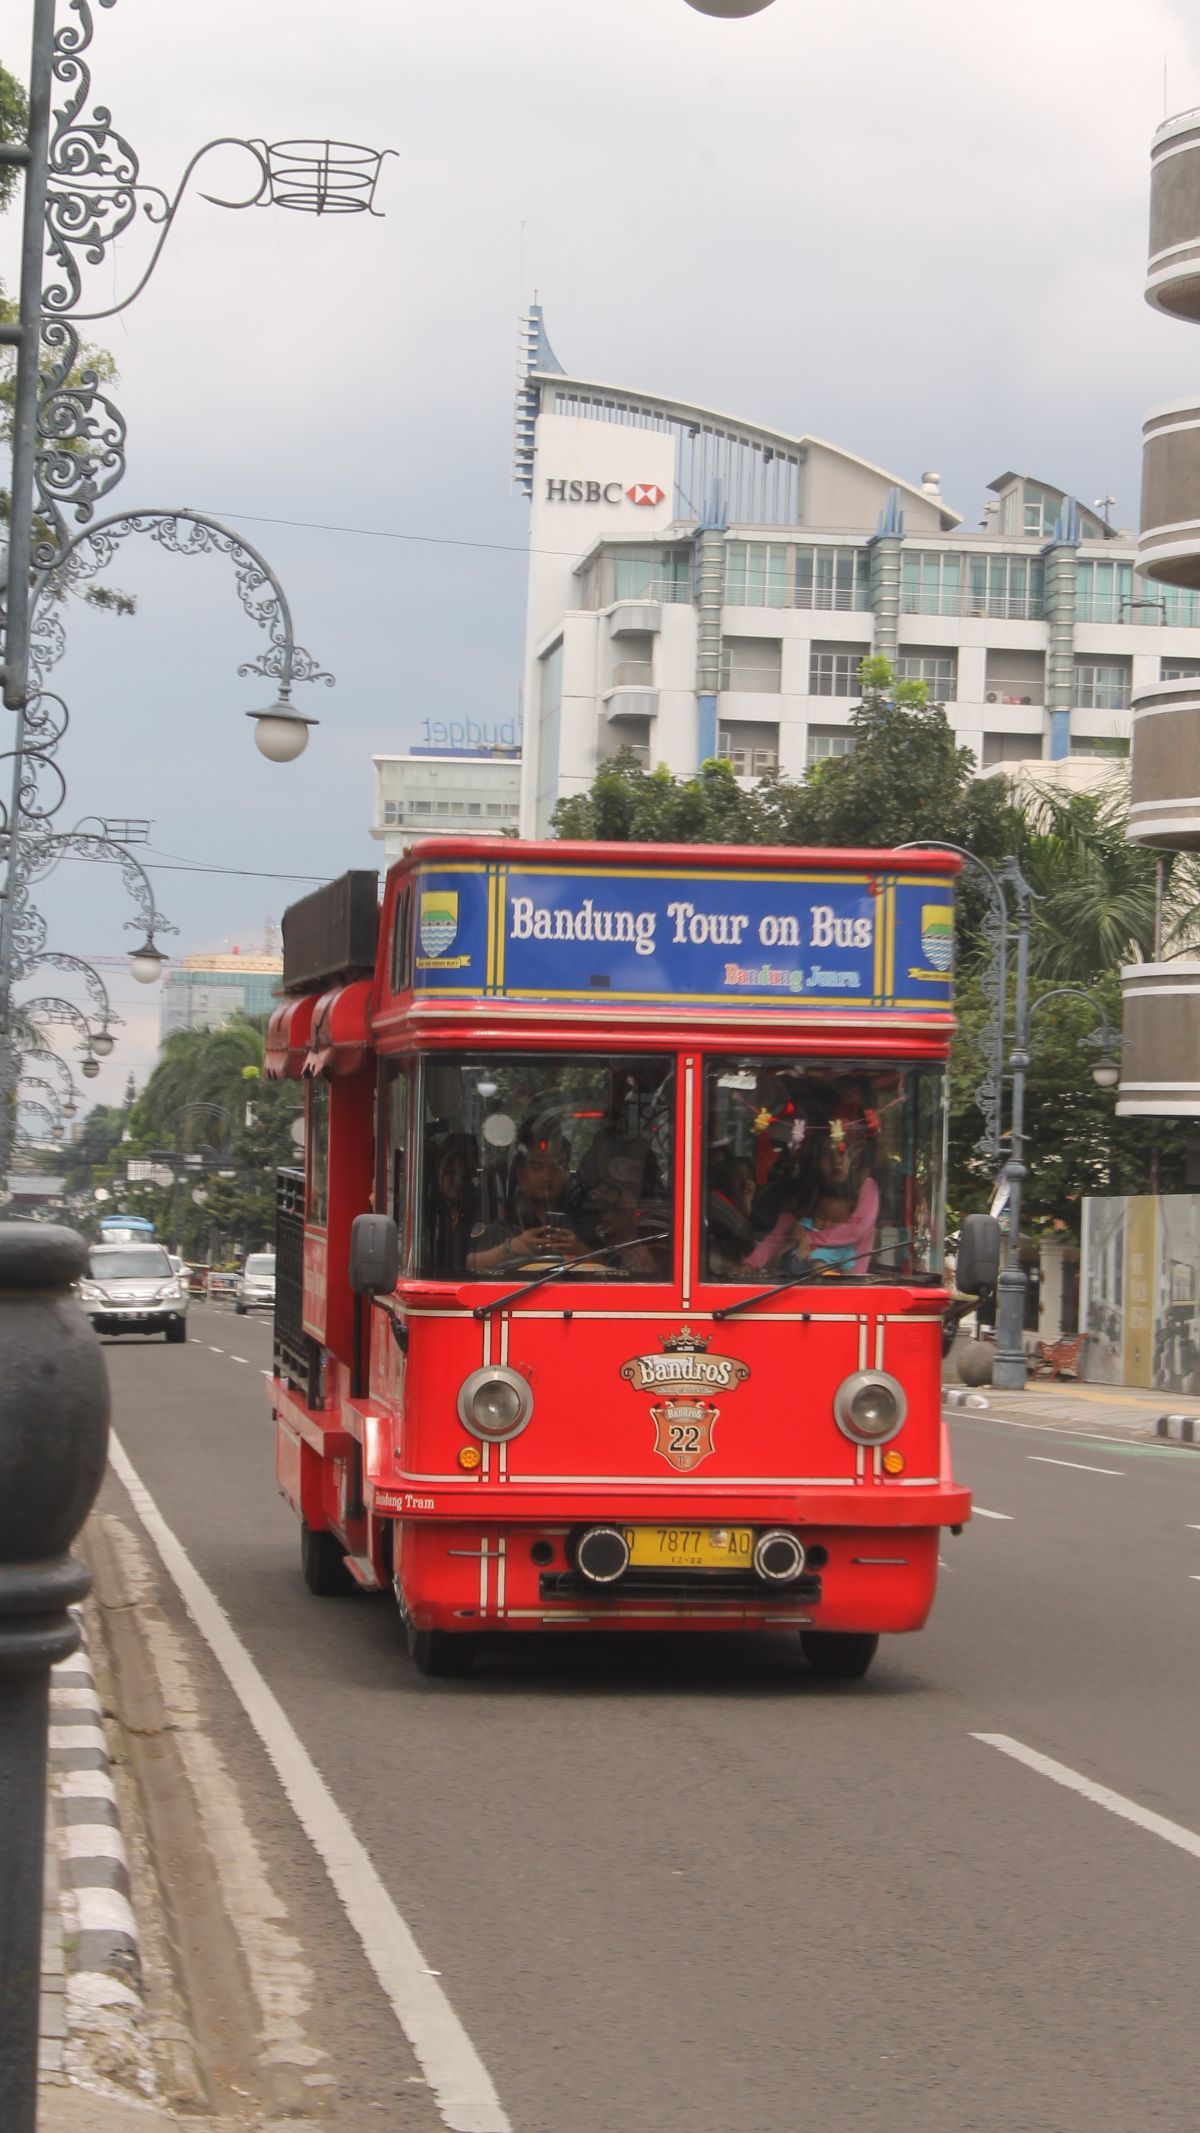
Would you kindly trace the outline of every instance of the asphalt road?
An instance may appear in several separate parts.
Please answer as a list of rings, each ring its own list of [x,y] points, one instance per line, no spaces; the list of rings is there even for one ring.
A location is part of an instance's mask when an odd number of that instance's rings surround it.
[[[262,1372],[270,1362],[267,1324],[194,1307],[189,1346],[108,1344],[118,1432],[135,1469],[260,1668],[440,1978],[518,2133],[792,2133],[800,2126],[869,2133],[1193,2133],[1200,2115],[1200,1930],[1200,1453],[1009,1428],[986,1415],[953,1422],[957,1464],[986,1512],[943,1548],[946,1567],[932,1624],[920,1637],[888,1640],[864,1685],[819,1686],[788,1639],[506,1641],[466,1682],[423,1681],[401,1655],[390,1599],[314,1600],[301,1583],[294,1518],[276,1495]],[[341,2124],[436,2125],[401,2035],[317,1862],[237,1711],[215,1685],[212,1718],[322,1984],[324,2017],[345,2077]],[[127,1501],[110,1480],[109,1510]]]

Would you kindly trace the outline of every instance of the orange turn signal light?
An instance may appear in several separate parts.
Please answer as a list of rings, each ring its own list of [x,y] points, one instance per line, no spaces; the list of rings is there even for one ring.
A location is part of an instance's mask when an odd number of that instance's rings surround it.
[[[888,1449],[882,1455],[882,1465],[885,1472],[894,1475],[902,1473],[906,1463],[903,1455],[898,1449]]]
[[[458,1463],[461,1469],[474,1470],[480,1466],[482,1458],[482,1453],[479,1446],[473,1444],[463,1446],[458,1453]]]

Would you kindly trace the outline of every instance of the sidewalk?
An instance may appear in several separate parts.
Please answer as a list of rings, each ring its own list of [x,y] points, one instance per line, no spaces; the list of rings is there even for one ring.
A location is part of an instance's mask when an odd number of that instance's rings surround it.
[[[1138,1387],[1094,1384],[1072,1379],[1030,1378],[1022,1391],[1004,1390],[987,1383],[979,1388],[963,1388],[953,1376],[944,1385],[944,1396],[963,1394],[964,1399],[945,1397],[946,1408],[952,1412],[959,1408],[984,1412],[981,1402],[999,1418],[1083,1433],[1131,1436],[1146,1441],[1168,1438],[1183,1443],[1194,1437],[1200,1450],[1200,1400]],[[1175,1426],[1158,1427],[1161,1420]]]

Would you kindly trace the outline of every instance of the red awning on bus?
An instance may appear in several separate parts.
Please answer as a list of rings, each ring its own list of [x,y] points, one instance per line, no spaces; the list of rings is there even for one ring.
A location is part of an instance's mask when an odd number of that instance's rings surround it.
[[[310,1042],[313,1017],[320,996],[306,995],[282,1002],[272,1014],[268,1025],[263,1072],[266,1079],[301,1078]]]
[[[323,994],[316,1002],[307,1057],[302,1068],[305,1077],[345,1075],[357,1069],[369,1044],[368,1005],[372,982],[368,977]]]

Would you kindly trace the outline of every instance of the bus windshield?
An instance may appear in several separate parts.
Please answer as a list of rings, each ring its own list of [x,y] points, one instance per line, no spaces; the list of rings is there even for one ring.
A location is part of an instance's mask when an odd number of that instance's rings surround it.
[[[674,1063],[669,1057],[606,1058],[496,1053],[477,1057],[431,1056],[423,1063],[419,1099],[421,1167],[415,1260],[417,1275],[434,1279],[505,1279],[522,1268],[532,1273],[571,1261],[573,1278],[668,1280],[673,1270],[672,1201]]]
[[[736,1054],[708,1058],[705,1071],[705,1161],[702,1265],[709,1280],[761,1285],[796,1278],[940,1279],[944,1229],[945,1074],[940,1067]]]

